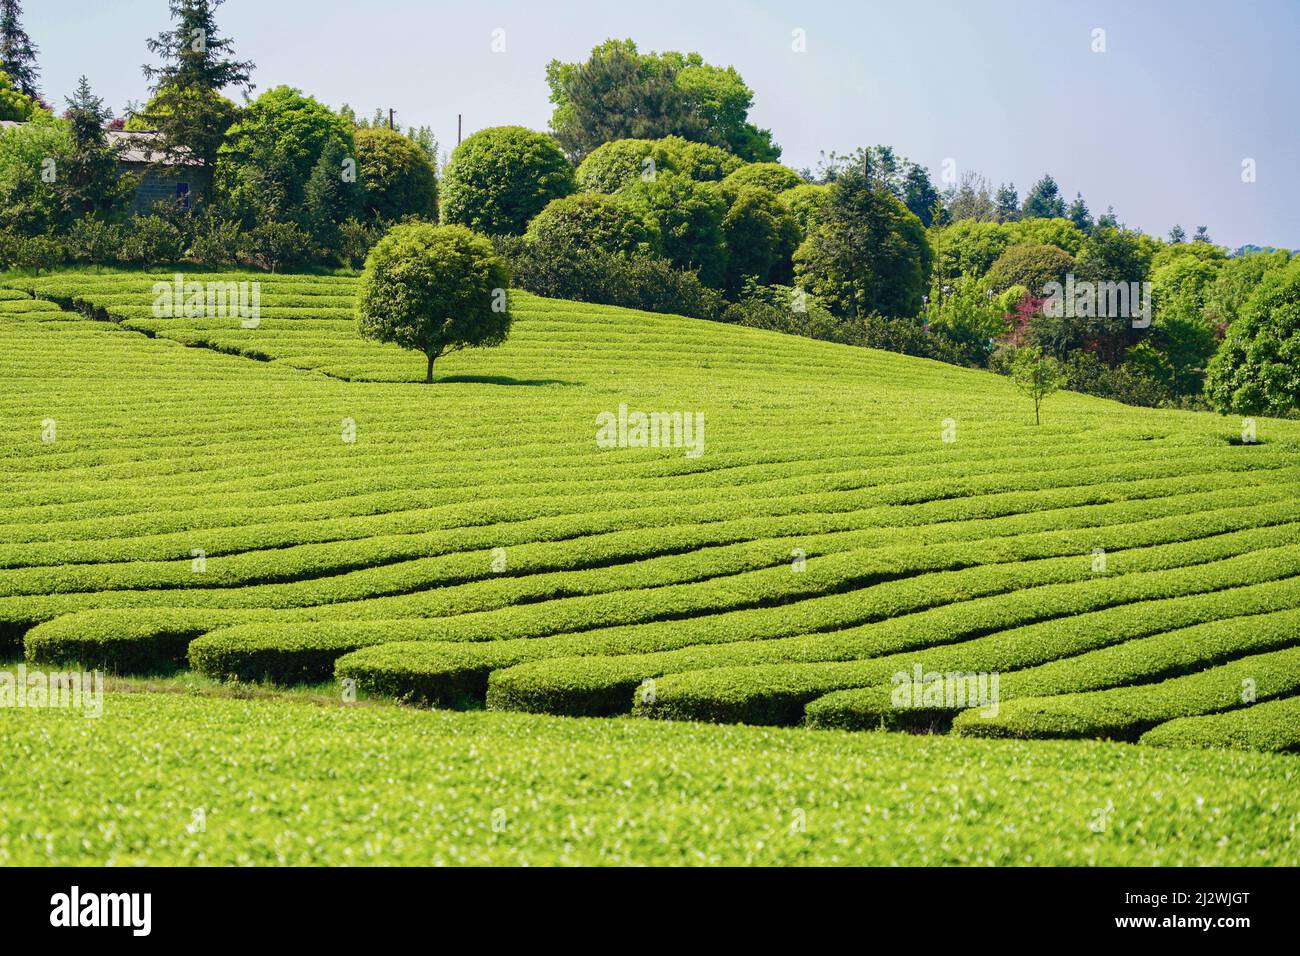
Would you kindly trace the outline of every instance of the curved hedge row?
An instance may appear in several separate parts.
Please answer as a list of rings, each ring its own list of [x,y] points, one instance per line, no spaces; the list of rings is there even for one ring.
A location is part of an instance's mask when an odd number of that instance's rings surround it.
[[[1290,606],[1274,611],[1232,617],[1128,640],[1076,656],[999,674],[999,701],[1004,702],[1018,698],[1069,695],[1129,685],[1145,684],[1201,670],[1242,656],[1280,649],[1300,642],[1300,579],[1288,579]],[[880,686],[833,693],[812,702],[805,708],[809,726],[845,729],[908,729],[920,726],[943,727],[966,708],[931,706],[916,709],[894,707],[891,687]],[[918,655],[914,667],[920,667],[923,674],[957,670],[929,665],[923,655]],[[914,671],[900,669],[910,676]],[[968,723],[976,718],[966,715]]]
[[[1139,742],[1151,746],[1192,749],[1224,748],[1285,753],[1300,753],[1300,696],[1264,702],[1219,714],[1178,718],[1161,724],[1143,734]]]
[[[666,653],[619,657],[598,662],[585,658],[536,662],[493,675],[495,684],[521,709],[559,708],[555,712],[582,713],[587,700],[598,699],[602,710],[625,711],[632,705],[630,690],[649,677],[658,681],[656,703],[636,706],[643,716],[753,723],[799,723],[804,704],[831,691],[883,683],[897,670],[898,655],[924,648],[938,660],[972,660],[966,669],[991,670],[1032,664],[1069,654],[1124,633],[1124,627],[1162,629],[1163,607],[1148,614],[1133,611],[1134,603],[1208,592],[1300,574],[1300,548],[1294,547],[1229,557],[1217,563],[1127,575],[1113,579],[1033,587],[824,633],[799,634],[804,628],[791,626],[789,639],[746,642],[738,635],[718,646],[696,646]],[[1096,630],[1091,613],[1113,607],[1106,632]],[[559,701],[570,689],[573,696],[561,707]],[[535,707],[525,701],[538,694]]]
[[[1249,656],[1199,673],[1155,683],[1053,697],[1019,698],[1003,704],[994,718],[966,710],[953,721],[953,733],[964,736],[1036,738],[1094,738],[1134,740],[1156,725],[1181,717],[1209,714],[1241,707],[1250,701],[1293,695],[1300,690],[1300,647]],[[1294,635],[1294,619],[1286,625]]]

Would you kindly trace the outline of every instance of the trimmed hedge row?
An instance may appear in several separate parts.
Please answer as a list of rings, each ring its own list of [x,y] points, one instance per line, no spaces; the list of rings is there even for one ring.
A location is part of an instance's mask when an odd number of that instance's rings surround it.
[[[1219,714],[1178,718],[1161,724],[1143,734],[1139,742],[1151,746],[1192,749],[1224,748],[1282,753],[1300,753],[1300,696],[1268,701]]]
[[[1054,697],[1020,698],[1002,704],[996,717],[983,717],[968,710],[953,720],[953,733],[964,736],[1035,738],[1093,738],[1137,740],[1144,732],[1166,721],[1239,708],[1248,702],[1292,695],[1300,691],[1300,648],[1293,648],[1250,656],[1195,674],[1157,683]],[[1294,635],[1295,621],[1286,624]]]
[[[1060,660],[999,675],[999,700],[1003,702],[1018,698],[1076,694],[1126,685],[1144,684],[1193,672],[1246,655],[1279,649],[1300,642],[1300,612],[1293,604],[1300,604],[1300,579],[1287,579],[1293,586],[1290,598],[1293,606],[1275,611],[1228,618],[1183,628],[1171,629]],[[833,693],[809,703],[805,711],[808,725],[844,729],[911,729],[918,724],[941,728],[966,708],[935,706],[899,709],[893,705],[891,688],[882,686]],[[955,670],[931,666],[919,655],[915,663],[925,673]]]
[[[1162,571],[1133,576],[1113,599],[1119,606],[1092,612],[1075,595],[1082,589],[1105,598],[1106,587],[1091,582],[979,599],[853,629],[759,640],[752,630],[768,621],[757,611],[717,616],[738,619],[730,630],[700,631],[699,624],[712,619],[644,625],[539,638],[463,644],[437,642],[368,648],[339,661],[349,675],[363,681],[366,669],[373,664],[389,671],[408,669],[421,686],[434,688],[443,676],[459,686],[471,671],[479,683],[489,682],[491,707],[571,715],[626,713],[632,706],[631,691],[645,679],[694,670],[817,662],[855,662],[846,669],[864,684],[887,680],[896,670],[910,670],[920,661],[950,669],[999,670],[1033,665],[1132,637],[1233,614],[1265,612],[1294,606],[1300,599],[1300,568],[1300,549],[1239,557],[1176,572]],[[890,655],[881,649],[892,645],[901,652]],[[907,648],[927,648],[923,657]],[[1015,626],[1044,616],[1037,624]],[[1075,617],[1050,617],[1074,611]]]
[[[1267,476],[1243,474],[1235,483],[1229,473],[1248,470],[1240,460],[1211,466],[1205,461],[1159,462],[1104,468],[1085,474],[1068,462],[1063,468],[1012,476],[997,471],[968,478],[962,486],[948,477],[875,485],[869,474],[847,472],[834,477],[816,473],[770,478],[730,487],[710,475],[700,475],[697,485],[667,489],[644,480],[623,491],[596,492],[586,480],[548,492],[544,483],[531,483],[487,503],[464,486],[452,491],[413,475],[397,480],[385,469],[339,484],[329,502],[311,498],[303,488],[255,492],[239,507],[213,508],[210,493],[200,488],[185,493],[107,501],[21,507],[24,520],[3,522],[10,541],[40,541],[52,538],[113,538],[180,530],[181,510],[194,511],[192,531],[237,526],[274,516],[281,520],[335,518],[349,514],[437,508],[445,527],[490,524],[583,512],[656,507],[671,515],[690,505],[711,507],[713,513],[733,518],[743,502],[746,514],[783,514],[799,510],[837,512],[875,507],[916,505],[950,498],[962,503],[950,512],[965,519],[1022,511],[1020,499],[1045,498],[1053,491],[1076,503],[1122,501],[1130,494],[1150,494],[1151,484],[1183,477],[1192,491],[1254,483],[1293,481],[1300,471],[1279,452],[1268,452],[1288,467]],[[1080,487],[1096,486],[1087,494],[1081,502]],[[312,439],[319,444],[325,436],[318,430]],[[320,423],[332,432],[337,422]]]
[[[235,619],[239,615],[213,611],[176,611],[165,609],[144,611],[105,609],[66,615],[36,626],[25,634],[24,656],[29,663],[46,665],[79,664],[86,668],[103,670],[114,673],[146,674],[173,670],[186,664],[189,641],[209,630]]]
[[[861,549],[822,557],[800,575],[783,566],[683,584],[669,584],[571,597],[550,590],[564,584],[521,578],[437,590],[376,597],[367,582],[382,577],[383,568],[345,575],[342,584],[336,579],[229,588],[60,594],[0,598],[0,623],[17,617],[33,623],[93,607],[287,608],[288,618],[300,620],[456,616],[439,618],[429,637],[440,640],[497,640],[509,637],[530,637],[647,621],[684,619],[704,611],[792,604],[798,617],[810,606],[832,609],[832,619],[854,623],[881,619],[980,594],[993,594],[1020,587],[1083,579],[1094,576],[1086,559],[1073,557],[974,567],[916,578],[905,576],[923,557]],[[1246,549],[1265,548],[1296,537],[1296,527],[1282,525],[1115,553],[1112,558],[1116,570],[1152,570],[1208,561]],[[1156,540],[1188,532],[1161,527],[1130,531],[1133,541]],[[548,600],[506,605],[511,593],[541,595]],[[901,575],[873,587],[865,610],[856,587]],[[470,610],[481,593],[502,605],[490,610]],[[590,587],[608,586],[612,578],[604,573],[591,575]]]
[[[649,704],[638,700],[633,710],[643,716],[768,724],[793,724],[802,721],[805,704],[832,691],[883,684],[898,668],[895,660],[836,660],[830,657],[829,662],[716,667],[666,674],[657,681],[657,699]],[[953,640],[952,634],[995,634],[1019,623],[1078,615],[1091,610],[1177,594],[1205,593],[1238,584],[1300,574],[1300,547],[1293,547],[1242,555],[1219,563],[1083,583],[1069,588],[1043,588],[988,603],[988,615],[975,630],[960,618],[961,611],[970,609],[960,604],[949,621],[935,614],[928,620],[888,622],[884,632],[913,627],[918,638],[929,630],[930,637],[910,645],[911,649]],[[993,670],[1005,665],[990,663],[981,667],[972,657],[963,670]],[[870,657],[873,651],[859,647],[859,657]],[[640,677],[655,677],[655,673],[642,673]]]

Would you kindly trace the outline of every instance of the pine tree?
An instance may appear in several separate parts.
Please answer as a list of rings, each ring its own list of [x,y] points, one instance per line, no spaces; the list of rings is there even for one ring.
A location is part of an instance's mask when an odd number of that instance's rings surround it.
[[[144,76],[151,81],[152,98],[141,115],[150,126],[160,132],[164,159],[194,161],[210,172],[215,165],[217,151],[233,118],[232,106],[221,94],[221,90],[238,85],[252,90],[250,79],[253,62],[232,60],[233,41],[218,36],[214,13],[223,0],[169,0],[171,19],[176,22],[172,28],[147,41],[148,49],[163,61],[163,66],[143,66]]]
[[[1097,218],[1096,227],[1099,229],[1107,228],[1108,229],[1115,229],[1119,228],[1119,222],[1112,206],[1108,206],[1106,213]]]
[[[1198,225],[1193,238],[1193,242],[1210,243],[1211,239],[1208,233],[1207,225]]]
[[[1076,193],[1076,198],[1068,208],[1067,217],[1075,226],[1085,233],[1091,233],[1094,226],[1093,220],[1090,212],[1080,193]]]
[[[338,227],[350,217],[360,215],[363,193],[362,186],[354,176],[346,176],[347,149],[341,143],[332,141],[325,147],[304,188],[303,226],[323,248],[332,249],[338,245]]]
[[[39,75],[36,60],[38,49],[31,41],[21,24],[21,6],[18,0],[0,0],[0,70],[8,74],[17,89],[29,98],[37,99],[39,95],[36,81]]]
[[[1023,218],[1066,218],[1066,203],[1059,194],[1059,187],[1051,175],[1044,175],[1031,189],[1027,195],[1022,210]]]
[[[1171,244],[1180,244],[1186,241],[1186,234],[1183,228],[1179,224],[1175,224],[1168,234],[1168,242]]]
[[[1014,184],[1002,184],[995,195],[996,217],[998,222],[1009,222],[1019,219],[1019,200],[1017,191]]]
[[[59,180],[64,206],[71,215],[79,216],[99,211],[109,211],[129,187],[117,173],[117,156],[107,142],[103,126],[112,116],[101,99],[94,96],[84,74],[80,79],[75,95],[66,99],[72,144],[71,154],[64,162],[64,171]]]

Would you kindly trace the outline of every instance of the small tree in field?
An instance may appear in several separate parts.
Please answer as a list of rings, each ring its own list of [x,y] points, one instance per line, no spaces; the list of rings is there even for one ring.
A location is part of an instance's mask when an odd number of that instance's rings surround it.
[[[1065,384],[1066,377],[1060,363],[1054,358],[1044,355],[1039,347],[1028,347],[1019,350],[1011,364],[1011,377],[1018,390],[1034,401],[1035,425],[1040,424],[1039,410],[1042,401],[1055,392]]]
[[[496,255],[491,242],[463,226],[439,226],[418,223],[393,227],[368,254],[360,285],[358,304],[359,329],[362,337],[395,344],[424,353],[428,362],[425,384],[433,383],[433,362],[443,353],[469,347],[496,346],[505,341],[512,324],[505,293],[510,279],[505,265]]]

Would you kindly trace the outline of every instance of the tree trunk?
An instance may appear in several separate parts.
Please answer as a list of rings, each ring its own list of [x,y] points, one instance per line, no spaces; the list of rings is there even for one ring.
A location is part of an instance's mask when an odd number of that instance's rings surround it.
[[[435,359],[435,355],[427,355],[427,368],[425,384],[433,384],[433,367]]]

